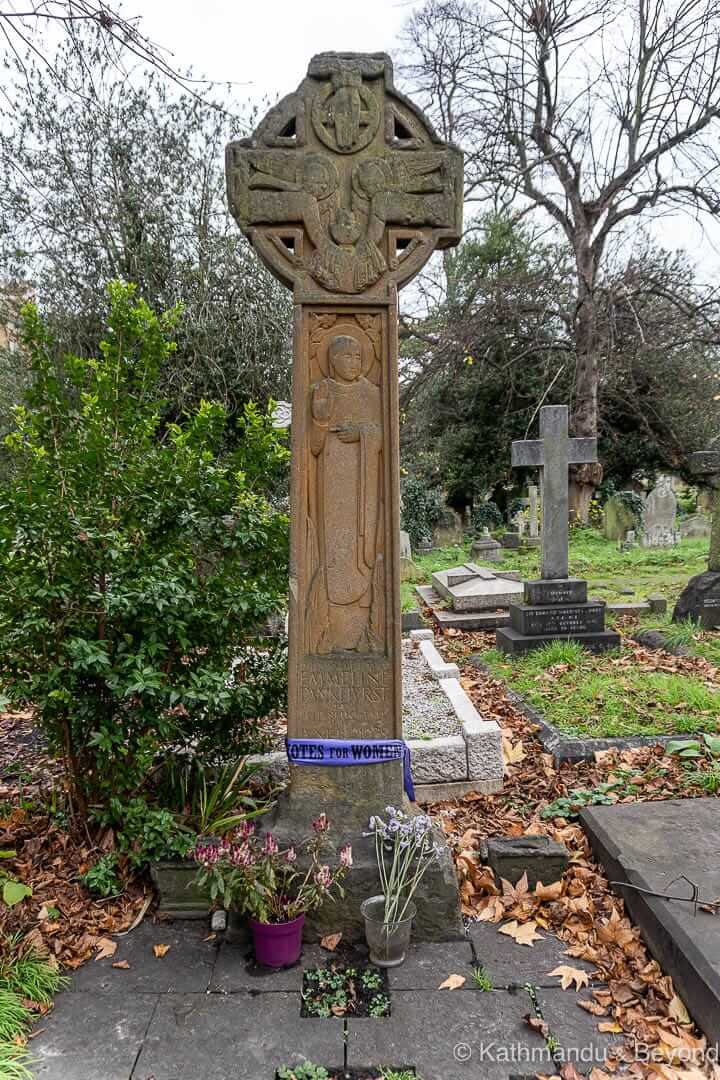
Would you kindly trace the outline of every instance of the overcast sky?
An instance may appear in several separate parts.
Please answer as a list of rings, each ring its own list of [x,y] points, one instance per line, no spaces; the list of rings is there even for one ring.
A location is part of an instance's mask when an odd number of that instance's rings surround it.
[[[228,0],[142,0],[124,0],[123,9],[127,15],[142,12],[142,28],[153,40],[171,50],[176,67],[191,67],[213,81],[238,83],[237,98],[261,101],[264,97],[273,100],[293,90],[304,76],[310,56],[320,51],[391,51],[396,45],[398,32],[414,8],[421,6],[419,0]],[[669,248],[686,248],[697,262],[704,278],[716,278],[720,272],[720,225],[705,228],[685,213],[656,222],[652,228],[660,243]]]

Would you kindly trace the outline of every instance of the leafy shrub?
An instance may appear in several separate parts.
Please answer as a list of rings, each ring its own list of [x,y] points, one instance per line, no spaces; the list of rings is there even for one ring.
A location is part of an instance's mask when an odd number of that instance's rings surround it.
[[[130,850],[160,850],[167,835],[179,850],[183,845],[171,814],[152,805],[151,785],[157,765],[184,747],[201,744],[251,748],[255,719],[282,700],[282,646],[261,639],[257,628],[284,604],[287,586],[287,518],[272,508],[265,494],[274,474],[285,466],[288,452],[268,415],[247,404],[241,418],[236,448],[230,451],[224,408],[206,401],[179,423],[164,423],[158,386],[173,345],[171,337],[179,311],[156,315],[127,284],[110,284],[108,328],[95,357],[59,356],[38,312],[31,304],[24,310],[24,341],[33,378],[26,405],[16,410],[16,430],[5,439],[13,480],[0,491],[0,644],[10,700],[33,703],[51,748],[65,766],[74,811],[113,827]]]
[[[108,897],[122,893],[123,887],[117,873],[119,859],[116,853],[110,852],[98,859],[85,873],[80,875],[80,879],[89,891],[100,897]]]
[[[492,499],[479,504],[473,511],[472,522],[472,527],[475,534],[480,535],[484,528],[492,529],[500,526],[503,522],[502,514],[496,503]]]
[[[442,496],[438,489],[429,487],[426,482],[412,476],[405,479],[402,485],[402,526],[409,534],[412,547],[417,548],[423,544],[431,541],[433,529],[441,520],[447,509]]]

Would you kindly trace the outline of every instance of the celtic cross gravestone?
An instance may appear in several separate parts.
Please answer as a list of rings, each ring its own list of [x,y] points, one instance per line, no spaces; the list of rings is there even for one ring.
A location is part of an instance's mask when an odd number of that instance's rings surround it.
[[[295,306],[293,371],[288,730],[291,766],[290,798],[281,805],[278,829],[310,817],[322,809],[351,832],[367,827],[367,817],[402,799],[402,760],[383,759],[382,739],[395,744],[402,737],[399,536],[398,290],[422,268],[434,250],[456,244],[461,236],[463,180],[461,151],[439,139],[420,111],[394,88],[391,60],[383,54],[326,54],[313,57],[302,85],[269,112],[251,137],[228,145],[226,167],[229,204],[237,222],[267,267],[293,290]],[[381,763],[345,768],[353,754],[367,752]]]

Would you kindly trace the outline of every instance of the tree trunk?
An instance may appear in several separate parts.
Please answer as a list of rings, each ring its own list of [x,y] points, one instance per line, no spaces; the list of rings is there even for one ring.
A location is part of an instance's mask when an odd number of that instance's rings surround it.
[[[597,326],[597,310],[594,290],[597,265],[594,255],[586,246],[576,251],[578,275],[578,296],[575,315],[575,339],[576,361],[574,402],[571,417],[571,433],[577,437],[596,437],[598,432],[598,366],[599,344]],[[571,470],[570,493],[570,507],[577,521],[588,524],[591,501],[595,491],[602,479],[602,466],[597,463],[575,466]]]

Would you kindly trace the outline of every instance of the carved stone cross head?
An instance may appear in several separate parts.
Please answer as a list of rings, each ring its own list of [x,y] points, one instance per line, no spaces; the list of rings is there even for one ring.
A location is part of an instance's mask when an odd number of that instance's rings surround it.
[[[250,138],[230,143],[225,154],[229,204],[236,221],[271,271],[294,290],[301,303],[328,297],[382,297],[389,282],[399,287],[419,271],[435,249],[457,244],[461,234],[463,193],[461,150],[440,140],[420,110],[394,88],[392,62],[385,54],[324,53],[314,57],[299,88],[271,109]]]

